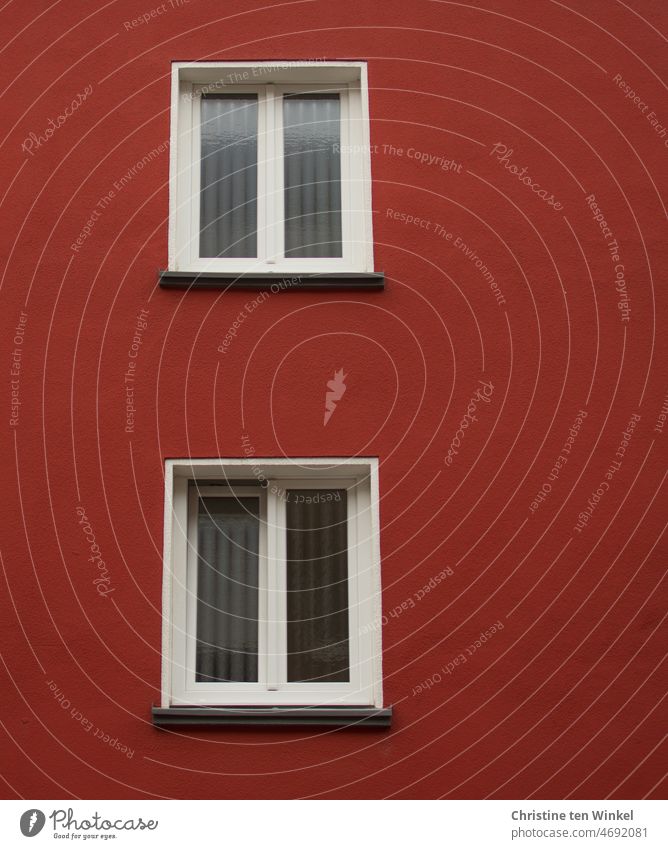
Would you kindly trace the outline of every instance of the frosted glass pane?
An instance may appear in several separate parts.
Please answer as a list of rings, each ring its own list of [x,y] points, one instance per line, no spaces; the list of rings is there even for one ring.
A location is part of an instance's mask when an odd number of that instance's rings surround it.
[[[287,615],[288,682],[349,682],[348,605],[347,490],[289,490],[287,494]]]
[[[283,96],[284,137],[285,233],[285,256],[298,258],[311,257],[342,257],[341,212],[340,102],[339,94],[300,94]]]
[[[200,205],[200,257],[235,258],[257,256],[257,149],[258,95],[231,94],[227,95],[203,95],[201,102],[201,170]]]
[[[199,499],[198,533],[197,620],[196,682],[222,682],[227,681],[256,682],[258,678],[258,584],[259,544],[259,498],[222,498],[213,497]]]

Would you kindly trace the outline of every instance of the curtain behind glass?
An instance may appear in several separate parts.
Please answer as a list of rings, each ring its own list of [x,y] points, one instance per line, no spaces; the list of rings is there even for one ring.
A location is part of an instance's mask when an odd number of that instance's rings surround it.
[[[284,166],[285,256],[297,258],[312,257],[342,257],[341,210],[340,99],[338,94],[301,94],[283,96],[284,140]]]
[[[258,95],[235,94],[223,95],[202,95],[201,102],[201,176],[200,199],[200,257],[257,257],[257,151]]]
[[[258,597],[259,498],[208,497],[199,499],[198,523],[197,629],[196,682],[218,682],[227,681],[256,682],[258,678]]]
[[[349,680],[348,620],[347,490],[288,490],[287,495],[287,609],[288,682],[345,682]]]

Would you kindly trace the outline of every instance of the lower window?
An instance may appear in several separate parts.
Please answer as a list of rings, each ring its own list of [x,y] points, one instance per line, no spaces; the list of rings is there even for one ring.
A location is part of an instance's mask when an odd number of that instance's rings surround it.
[[[175,705],[382,705],[380,662],[380,574],[378,536],[377,460],[283,460],[254,458],[250,460],[171,460],[167,462],[165,589],[165,630],[163,652],[163,707]]]

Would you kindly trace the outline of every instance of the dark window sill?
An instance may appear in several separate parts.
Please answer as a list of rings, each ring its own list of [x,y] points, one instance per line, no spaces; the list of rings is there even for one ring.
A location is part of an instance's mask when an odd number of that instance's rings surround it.
[[[341,291],[358,290],[375,291],[384,289],[384,272],[346,272],[301,274],[255,273],[197,272],[160,270],[158,274],[160,288],[172,289],[243,290],[270,291],[275,292],[305,290]]]
[[[347,727],[369,726],[389,728],[391,724],[393,708],[343,707],[295,707],[273,706],[263,707],[245,706],[220,708],[216,707],[180,707],[160,708],[153,706],[152,711],[153,724],[157,727],[184,726],[215,726],[220,725],[235,726],[301,725]]]

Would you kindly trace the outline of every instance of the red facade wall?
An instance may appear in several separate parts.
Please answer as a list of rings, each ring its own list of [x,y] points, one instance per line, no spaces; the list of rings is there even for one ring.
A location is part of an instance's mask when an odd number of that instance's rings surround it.
[[[665,180],[668,143],[662,3],[591,0],[587,3],[338,1],[264,4],[202,0],[109,4],[69,0],[65,3],[14,3],[3,9],[1,239],[5,371],[2,684],[6,794],[11,797],[299,797],[644,797],[665,793],[660,700],[665,692],[661,582],[665,560],[665,330]],[[244,434],[258,456],[379,456],[381,467],[385,702],[396,708],[392,730],[247,729],[165,732],[151,726],[150,706],[159,702],[164,458],[243,456]],[[276,293],[252,310],[224,355],[217,351],[249,293],[160,291],[156,272],[167,264],[168,150],[131,174],[137,161],[169,140],[170,61],[203,59],[365,59],[369,69],[376,269],[387,273],[383,293]],[[343,367],[348,390],[326,428],[322,424],[327,380]],[[133,432],[126,432],[126,374],[131,361],[136,412]],[[82,509],[108,571],[103,583],[83,528]],[[499,621],[503,625],[477,647],[475,641]],[[595,201],[612,236],[598,226]],[[476,418],[457,436],[466,411]],[[74,98],[78,108],[58,124]]]

